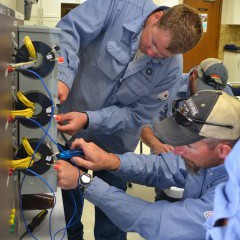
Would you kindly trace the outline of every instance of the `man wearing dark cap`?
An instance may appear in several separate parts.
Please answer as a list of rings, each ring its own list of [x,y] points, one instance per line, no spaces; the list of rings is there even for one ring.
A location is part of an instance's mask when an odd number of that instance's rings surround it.
[[[187,99],[196,92],[202,90],[222,90],[226,92],[231,95],[233,95],[231,88],[227,85],[228,77],[228,72],[227,68],[221,60],[214,58],[208,58],[201,62],[199,66],[191,69],[189,73],[182,74],[182,79],[177,82],[173,88],[169,91],[169,95],[168,99],[164,99],[158,98],[161,102],[165,101],[165,107],[159,112],[158,119],[153,121],[160,121],[172,115],[173,103],[181,103],[181,99]],[[141,137],[142,142],[146,144],[151,149],[151,153],[159,155],[159,154],[168,152],[173,151],[174,147],[161,141],[160,140],[158,135],[154,128],[153,122],[146,125],[142,128]],[[180,199],[183,191],[183,189],[178,189],[175,187],[170,188],[172,189],[161,190],[157,188],[155,190],[156,195],[154,200],[161,200],[176,201]]]
[[[77,140],[73,143],[72,148],[81,148],[84,153],[84,158],[73,158],[76,164],[89,169],[98,170],[105,169],[128,181],[164,189],[173,186],[184,188],[184,193],[181,201],[174,203],[166,201],[150,202],[128,195],[123,191],[109,185],[95,176],[91,181],[86,181],[87,175],[65,161],[58,161],[58,183],[61,188],[72,189],[80,185],[85,187],[85,198],[100,208],[110,218],[113,223],[126,232],[138,232],[144,239],[153,240],[161,239],[168,240],[187,240],[204,239],[206,234],[203,224],[212,215],[214,192],[216,186],[221,183],[226,182],[228,178],[227,173],[223,165],[225,159],[240,136],[240,101],[222,91],[207,90],[196,93],[179,108],[174,110],[174,115],[154,125],[162,141],[174,146],[174,151],[166,154],[149,156],[130,153],[119,155],[108,153],[98,147],[93,143],[88,143],[81,139]]]
[[[187,99],[197,91],[206,90],[222,90],[231,95],[233,95],[231,88],[227,85],[228,77],[228,71],[226,67],[222,61],[218,59],[214,58],[208,58],[201,62],[200,65],[190,70],[190,72],[182,74],[182,79],[178,81],[174,87],[169,91],[169,97],[166,99],[162,99],[160,95],[159,99],[161,102],[166,101],[165,106],[159,114],[158,119],[153,121],[163,120],[163,119],[172,115],[173,102],[177,100],[183,99]],[[173,150],[172,146],[161,142],[151,122],[149,125],[146,125],[142,128],[141,139],[146,145],[150,147],[152,153],[157,154],[169,152]]]

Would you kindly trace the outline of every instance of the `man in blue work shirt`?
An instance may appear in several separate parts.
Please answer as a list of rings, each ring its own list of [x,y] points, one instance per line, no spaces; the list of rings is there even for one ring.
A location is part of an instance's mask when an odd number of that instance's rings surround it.
[[[202,34],[202,24],[197,11],[183,4],[163,11],[150,0],[88,0],[73,10],[56,25],[62,29],[60,40],[61,54],[66,61],[59,66],[59,99],[63,104],[62,113],[72,112],[61,117],[63,122],[69,121],[67,125],[59,126],[59,130],[72,135],[77,134],[88,141],[92,141],[108,152],[123,153],[134,150],[140,137],[141,127],[150,121],[162,106],[159,102],[157,95],[171,88],[180,77],[182,71],[181,56],[175,54],[186,52],[197,44]],[[100,240],[126,240],[126,234],[117,229],[104,215],[100,210],[96,208],[95,239]],[[122,189],[126,189],[126,184],[119,177],[114,177],[106,171],[95,173],[109,183]],[[74,204],[67,203],[71,195],[64,192],[63,197],[66,219],[68,223],[74,211]],[[76,235],[80,235],[81,225],[77,224],[67,230],[69,239],[77,239]]]
[[[215,193],[214,202],[213,216],[206,221],[205,226],[207,230],[207,236],[206,240],[240,240],[240,178],[240,139],[231,152],[228,156],[224,163],[226,169],[229,177],[228,181],[219,185],[216,189]]]
[[[201,240],[205,238],[206,232],[202,224],[212,215],[215,186],[227,181],[228,177],[223,164],[225,159],[240,136],[240,101],[226,93],[221,91],[205,90],[196,93],[184,103],[180,109],[175,109],[173,116],[156,123],[155,128],[162,140],[174,147],[174,152],[158,155],[140,155],[132,153],[126,153],[122,155],[117,155],[105,152],[93,143],[87,143],[82,138],[73,142],[72,148],[81,148],[84,153],[84,158],[74,157],[73,161],[78,165],[95,171],[105,169],[118,176],[128,181],[151,186],[157,186],[163,189],[173,186],[185,188],[182,200],[174,203],[166,201],[148,202],[130,195],[106,183],[97,177],[92,178],[92,182],[85,184],[81,181],[86,175],[67,162],[62,160],[58,161],[58,183],[61,188],[68,189],[76,188],[79,184],[85,186],[84,197],[106,213],[113,223],[123,230],[129,232],[138,232],[144,239],[153,240],[159,239],[170,240]]]
[[[159,99],[166,104],[161,111],[160,111],[156,120],[153,119],[152,124],[144,126],[141,133],[141,139],[146,145],[150,147],[152,153],[156,154],[165,153],[173,150],[173,147],[167,144],[162,143],[159,139],[153,127],[153,121],[160,121],[172,115],[173,104],[177,100],[183,99],[187,99],[197,91],[206,90],[219,90],[219,85],[214,85],[205,81],[205,77],[206,77],[203,73],[203,71],[209,75],[214,77],[217,81],[222,83],[222,87],[220,89],[233,96],[232,90],[228,84],[227,86],[228,76],[228,71],[225,65],[221,60],[214,58],[207,58],[200,63],[200,65],[192,69],[191,69],[189,73],[183,73],[182,78],[176,83],[174,87],[167,92],[167,97],[162,97],[160,94]]]
[[[214,58],[209,58],[204,60],[196,67],[190,70],[188,74],[186,73],[182,74],[182,79],[178,81],[175,85],[171,90],[167,92],[168,96],[164,98],[158,97],[163,101],[165,101],[165,107],[159,113],[158,119],[155,121],[163,120],[163,119],[172,115],[173,103],[175,100],[175,104],[179,100],[183,99],[187,99],[196,92],[202,90],[206,90],[208,89],[213,90],[220,89],[233,96],[233,94],[229,85],[227,85],[228,77],[228,71],[226,67],[222,61],[218,59]],[[154,129],[153,124],[148,124],[142,128],[141,137],[142,142],[151,148],[151,153],[157,154],[173,151],[174,147],[170,145],[161,142],[158,135]],[[168,196],[169,190],[165,191],[160,190],[156,189],[156,195],[155,200],[167,200],[174,201],[179,199],[172,198]],[[219,89],[219,84],[214,85],[210,82],[206,81],[206,75],[203,74],[203,70],[208,76],[212,76],[217,82],[223,84]]]

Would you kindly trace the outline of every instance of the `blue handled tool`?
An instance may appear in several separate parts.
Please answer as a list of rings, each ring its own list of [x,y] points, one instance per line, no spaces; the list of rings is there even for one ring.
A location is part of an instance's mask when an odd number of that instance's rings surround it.
[[[62,160],[71,159],[73,157],[79,156],[79,157],[84,155],[83,151],[80,149],[76,149],[78,150],[67,150],[63,151],[60,153],[56,155],[57,159],[64,159]]]

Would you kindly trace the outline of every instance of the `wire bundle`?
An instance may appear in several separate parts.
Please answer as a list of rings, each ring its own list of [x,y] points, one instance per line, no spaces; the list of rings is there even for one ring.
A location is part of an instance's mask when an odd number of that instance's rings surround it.
[[[26,47],[28,51],[31,58],[33,59],[37,59],[37,55],[35,49],[31,40],[29,37],[30,36],[25,36],[24,40],[23,40]]]
[[[11,168],[15,169],[18,168],[28,168],[32,166],[34,162],[35,161],[32,161],[34,153],[34,151],[30,145],[27,139],[25,138],[23,138],[22,141],[23,146],[26,152],[29,156],[28,156],[25,158],[16,160],[12,160],[11,163]]]
[[[21,110],[4,110],[3,113],[4,116],[10,116],[14,118],[17,117],[24,117],[31,118],[33,115],[35,111],[35,107],[34,103],[28,100],[21,92],[17,92],[17,94],[16,94],[19,100],[28,108]]]

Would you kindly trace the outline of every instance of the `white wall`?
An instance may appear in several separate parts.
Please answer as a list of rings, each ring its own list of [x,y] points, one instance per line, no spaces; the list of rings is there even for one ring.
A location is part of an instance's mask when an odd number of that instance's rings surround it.
[[[183,0],[153,0],[156,4],[160,6],[160,5],[164,6],[168,6],[171,7],[178,4],[183,2]]]
[[[0,0],[0,4],[2,4],[14,10],[17,10],[15,11],[22,13],[20,14],[24,14],[24,0]]]
[[[14,10],[16,10],[16,0],[0,0],[0,3]]]

